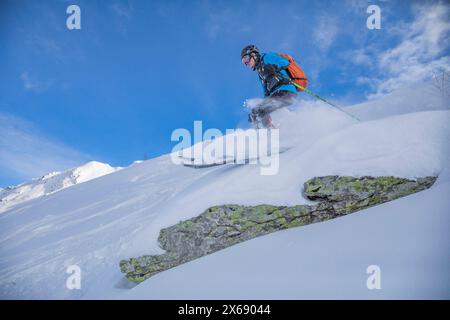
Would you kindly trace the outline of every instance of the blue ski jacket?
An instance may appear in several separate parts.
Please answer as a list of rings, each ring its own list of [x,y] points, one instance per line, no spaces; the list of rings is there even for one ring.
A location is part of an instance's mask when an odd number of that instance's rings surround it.
[[[275,53],[271,52],[267,53],[262,53],[258,64],[255,69],[259,76],[263,89],[265,96],[270,96],[279,91],[285,91],[292,92],[297,94],[296,88],[293,84],[285,83],[288,81],[277,81],[277,78],[275,76],[277,72],[281,73],[286,79],[290,79],[285,68],[289,65],[289,61]]]

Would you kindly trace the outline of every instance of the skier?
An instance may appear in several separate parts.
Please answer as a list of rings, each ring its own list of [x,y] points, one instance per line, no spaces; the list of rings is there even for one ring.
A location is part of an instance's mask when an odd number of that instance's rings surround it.
[[[280,55],[272,52],[264,53],[260,53],[259,49],[254,45],[248,45],[241,50],[241,60],[243,64],[257,72],[263,88],[265,99],[258,107],[253,108],[249,114],[249,122],[253,123],[261,121],[264,127],[269,128],[274,128],[270,113],[278,109],[291,105],[295,100],[297,96],[297,91],[303,91],[307,84],[307,78],[301,69],[293,60],[289,55]],[[299,84],[299,86],[294,85],[293,82]]]

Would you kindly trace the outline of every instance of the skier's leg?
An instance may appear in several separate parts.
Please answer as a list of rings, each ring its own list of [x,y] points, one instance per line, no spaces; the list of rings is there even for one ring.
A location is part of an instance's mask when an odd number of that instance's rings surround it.
[[[270,97],[265,99],[261,105],[257,108],[266,114],[269,114],[278,109],[286,107],[294,103],[297,95],[295,93],[284,91],[280,91],[282,92],[277,92],[273,95]]]
[[[271,118],[270,114],[267,114],[263,117],[262,122],[263,126],[266,128],[270,128],[274,129],[275,127],[272,122],[272,118]]]
[[[248,115],[248,122],[253,123],[256,121],[256,117],[253,111],[251,111]]]
[[[249,114],[249,122],[255,123],[257,124],[261,122],[264,127],[269,128],[274,128],[270,114],[274,111],[284,107],[288,106],[294,102],[297,95],[294,93],[285,91],[275,92],[272,96],[266,98],[258,107],[253,108]]]
[[[265,115],[264,109],[262,105],[259,106],[254,108],[249,112],[248,116],[248,120],[251,124],[252,123],[257,126],[258,129],[260,124],[262,120]]]
[[[297,96],[295,93],[284,91],[280,91],[282,92],[277,92],[269,98],[264,101],[264,104],[260,107],[261,117],[263,125],[267,128],[275,128],[274,124],[272,123],[272,119],[270,115],[273,111],[286,107],[294,103]]]
[[[253,124],[256,125],[257,128],[259,128],[259,123],[261,120],[261,110],[257,107],[258,108],[253,108],[248,115],[248,121]]]
[[[285,91],[281,91],[274,93],[270,98],[270,102],[265,110],[268,113],[270,113],[281,108],[287,107],[295,102],[297,95],[297,94],[291,92]]]

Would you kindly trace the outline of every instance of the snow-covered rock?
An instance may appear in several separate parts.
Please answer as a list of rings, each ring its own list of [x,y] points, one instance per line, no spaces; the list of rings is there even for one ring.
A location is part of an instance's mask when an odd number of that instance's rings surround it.
[[[388,177],[365,177],[357,178],[351,177],[325,176],[312,179],[305,182],[303,190],[305,196],[311,200],[321,201],[313,205],[282,206],[260,205],[256,206],[222,205],[209,208],[198,216],[161,230],[158,239],[160,245],[166,252],[161,255],[147,255],[120,261],[120,268],[130,281],[139,283],[158,273],[214,252],[253,238],[273,232],[320,222],[346,215],[357,211],[427,189],[435,182],[436,177],[421,178],[415,181],[402,178]]]
[[[52,172],[31,181],[13,187],[9,187],[3,190],[0,189],[0,213],[3,212],[16,205],[23,202],[51,194],[71,186],[78,184],[94,179],[121,169],[120,167],[112,167],[108,164],[95,161],[91,161],[78,167],[72,168],[63,172]]]

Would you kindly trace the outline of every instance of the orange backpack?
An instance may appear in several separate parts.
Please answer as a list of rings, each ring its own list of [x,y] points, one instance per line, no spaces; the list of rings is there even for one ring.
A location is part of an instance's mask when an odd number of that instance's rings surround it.
[[[307,77],[304,72],[291,56],[287,54],[279,54],[279,56],[283,57],[289,61],[289,64],[286,70],[287,70],[288,74],[293,82],[302,87],[305,88],[307,87],[308,81]],[[298,87],[296,87],[298,92],[299,91],[304,91],[304,90]]]

